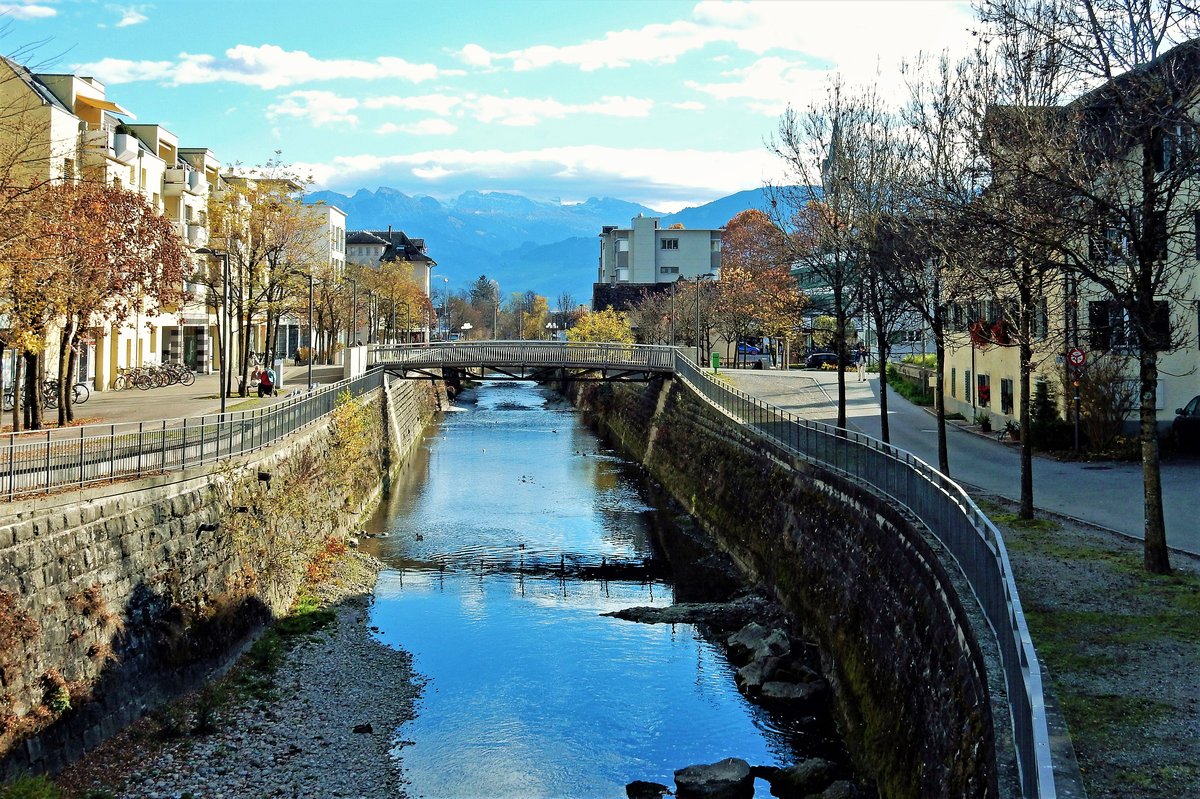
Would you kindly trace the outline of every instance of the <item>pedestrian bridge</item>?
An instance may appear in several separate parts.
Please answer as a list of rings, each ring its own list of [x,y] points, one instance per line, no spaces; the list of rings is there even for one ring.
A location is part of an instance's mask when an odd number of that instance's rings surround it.
[[[606,343],[541,341],[462,341],[409,345],[380,345],[372,347],[368,356],[368,367],[379,368],[398,377],[414,379],[442,379],[446,369],[480,377],[545,381],[559,379],[614,381],[646,381],[656,374],[668,374],[675,371],[675,360],[678,347]]]

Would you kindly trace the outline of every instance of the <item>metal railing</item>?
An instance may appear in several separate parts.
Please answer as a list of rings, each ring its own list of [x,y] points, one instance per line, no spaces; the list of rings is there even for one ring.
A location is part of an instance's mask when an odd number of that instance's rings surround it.
[[[372,348],[368,363],[373,366],[407,366],[427,368],[454,367],[558,367],[578,369],[642,369],[670,373],[674,368],[674,347],[603,343],[539,341],[482,341],[478,342],[439,342],[415,345],[383,345]]]
[[[0,449],[0,489],[9,501],[25,496],[181,470],[238,456],[270,445],[333,411],[339,394],[348,390],[355,398],[382,385],[382,373],[374,371],[265,408],[194,417],[121,424],[96,425],[9,434]]]
[[[1000,651],[1011,711],[1022,792],[1028,799],[1053,799],[1056,795],[1040,668],[1025,620],[1003,540],[994,525],[957,483],[910,453],[865,435],[797,417],[737,390],[715,382],[689,360],[677,354],[674,371],[692,390],[728,415],[789,452],[833,470],[890,497],[914,513],[942,543],[958,563],[995,634]]]

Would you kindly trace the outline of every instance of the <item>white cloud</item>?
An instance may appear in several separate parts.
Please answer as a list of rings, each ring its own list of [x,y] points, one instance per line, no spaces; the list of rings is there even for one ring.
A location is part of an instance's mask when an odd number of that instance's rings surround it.
[[[680,110],[687,110],[698,111],[703,110],[707,107],[703,103],[696,101],[685,101],[671,104],[671,107]]]
[[[57,15],[57,10],[48,5],[32,2],[8,3],[0,3],[0,16],[18,20],[29,20],[53,17]]]
[[[294,91],[284,96],[281,101],[270,105],[267,111],[268,118],[274,120],[280,117],[292,117],[306,119],[314,126],[319,126],[338,123],[357,125],[358,117],[352,112],[358,105],[358,101],[352,98],[345,98],[328,91]]]
[[[653,107],[653,100],[630,97],[604,97],[594,103],[570,104],[547,98],[506,97],[486,95],[469,99],[467,105],[474,117],[483,123],[495,123],[510,126],[534,126],[546,119],[562,119],[570,115],[585,114],[622,117],[647,117]]]
[[[570,196],[611,196],[641,202],[664,212],[761,185],[767,179],[779,179],[777,161],[763,148],[732,152],[681,149],[645,148],[626,149],[602,146],[571,146],[519,151],[444,149],[408,154],[343,156],[326,163],[296,164],[297,168],[312,174],[320,186],[336,190],[351,190],[370,185],[389,185],[408,192],[448,197],[469,189],[484,191],[517,191],[535,198]]]
[[[156,80],[175,85],[209,83],[222,81],[256,86],[263,89],[274,89],[303,83],[342,79],[370,80],[397,79],[415,83],[431,80],[442,75],[451,74],[431,64],[415,64],[400,58],[387,56],[369,60],[316,58],[303,51],[289,51],[274,45],[238,45],[225,51],[224,56],[219,58],[214,55],[181,53],[176,62],[145,62],[111,59],[74,66],[75,71],[94,75],[111,84],[143,80]]]
[[[362,102],[364,108],[371,109],[399,108],[405,110],[430,112],[442,116],[447,116],[463,102],[461,98],[439,93],[434,94],[406,96],[385,96],[365,98]]]
[[[145,7],[141,6],[120,7],[112,6],[111,8],[120,14],[120,18],[115,27],[119,28],[132,26],[146,22],[149,18],[142,12]]]
[[[450,135],[458,131],[458,127],[452,123],[441,119],[426,119],[415,122],[398,124],[389,122],[382,124],[376,129],[376,133],[382,134],[405,133],[413,135]]]
[[[481,68],[487,68],[491,66],[492,58],[491,54],[481,46],[473,44],[468,44],[460,50],[456,52],[457,57],[469,66]]]
[[[774,56],[760,59],[746,68],[731,70],[722,74],[728,81],[703,84],[692,81],[685,82],[686,86],[721,100],[743,99],[753,111],[775,117],[791,102],[820,96],[829,77],[829,72],[813,70],[808,65]]]

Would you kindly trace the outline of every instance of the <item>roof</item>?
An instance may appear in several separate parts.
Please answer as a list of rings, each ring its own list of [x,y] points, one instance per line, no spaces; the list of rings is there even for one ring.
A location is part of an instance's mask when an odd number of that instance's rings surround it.
[[[435,267],[436,261],[425,254],[425,240],[409,238],[403,231],[389,229],[385,231],[348,231],[346,237],[346,245],[359,244],[383,244],[385,248],[380,260],[384,262],[393,261],[426,262]]]
[[[19,79],[45,103],[68,113],[74,112],[62,102],[24,66],[6,57],[0,56],[1,60],[8,66]]]

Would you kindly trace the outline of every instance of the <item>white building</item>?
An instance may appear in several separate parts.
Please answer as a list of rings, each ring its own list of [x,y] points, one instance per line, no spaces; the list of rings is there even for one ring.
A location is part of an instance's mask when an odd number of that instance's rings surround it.
[[[658,217],[639,216],[631,220],[631,227],[604,226],[600,234],[600,249],[597,281],[594,285],[592,306],[595,311],[610,307],[620,310],[628,308],[646,291],[661,291],[677,280],[717,273],[720,267],[722,229],[685,229],[681,227],[662,228]]]

